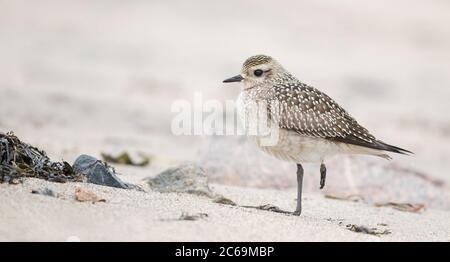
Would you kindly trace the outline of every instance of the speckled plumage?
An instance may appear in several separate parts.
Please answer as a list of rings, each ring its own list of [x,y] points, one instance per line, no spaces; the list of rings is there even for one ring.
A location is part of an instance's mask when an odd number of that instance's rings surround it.
[[[268,117],[279,124],[280,132],[295,132],[289,136],[301,135],[306,144],[316,143],[316,147],[325,147],[330,149],[329,154],[324,153],[322,157],[314,157],[310,161],[322,161],[325,156],[341,153],[356,153],[376,155],[388,158],[384,151],[403,153],[408,151],[389,145],[377,140],[367,129],[362,126],[330,97],[317,89],[301,82],[287,71],[276,61],[268,56],[260,55],[251,57],[244,62],[241,73],[244,77],[244,89],[239,97],[241,113],[245,115],[246,105],[253,102],[268,104]],[[264,81],[255,81],[251,79],[251,72],[257,68],[264,68],[267,72]],[[285,160],[301,160],[310,158],[300,156],[296,158],[292,156]],[[289,149],[294,154],[308,154],[308,152]],[[292,143],[298,143],[297,148],[302,147],[300,140]],[[287,155],[284,153],[271,153],[275,155]],[[291,144],[284,141],[280,141],[281,144]],[[330,142],[337,145],[330,148]],[[271,151],[270,149],[262,148],[266,151]],[[278,105],[270,107],[272,103]],[[285,145],[286,149],[292,147]],[[278,151],[283,149],[277,147]],[[320,148],[315,148],[320,152]]]
[[[301,82],[287,71],[273,58],[263,55],[249,57],[244,63],[240,75],[224,80],[225,83],[234,82],[244,82],[244,87],[238,98],[238,113],[241,118],[248,133],[262,150],[278,158],[297,163],[297,206],[294,215],[300,215],[302,208],[302,191],[303,171],[302,162],[320,162],[320,189],[325,186],[326,173],[325,158],[338,154],[365,154],[379,156],[387,159],[391,158],[385,152],[392,152],[404,154],[411,152],[385,143],[375,138],[367,129],[362,126],[330,97],[315,88]],[[271,129],[270,135],[259,131],[260,126],[266,126],[260,123],[267,123],[271,127],[275,126],[275,130]],[[273,133],[277,134],[273,140]]]

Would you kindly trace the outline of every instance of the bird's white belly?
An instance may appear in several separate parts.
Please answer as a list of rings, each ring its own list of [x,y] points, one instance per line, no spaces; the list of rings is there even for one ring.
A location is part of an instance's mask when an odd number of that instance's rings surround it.
[[[263,151],[277,158],[284,160],[298,163],[305,162],[322,162],[325,157],[334,155],[343,152],[342,144],[333,142],[324,139],[305,136],[303,136],[293,131],[282,129],[277,129],[277,132],[269,135],[247,134],[256,144]],[[238,114],[245,125],[258,120],[248,115],[248,100],[242,92],[237,101],[237,106]],[[258,123],[253,123],[253,126],[258,126]]]
[[[326,157],[341,153],[342,149],[339,144],[319,138],[317,138],[302,136],[292,131],[283,130],[279,130],[279,134],[277,143],[272,145],[265,145],[265,143],[261,143],[261,137],[251,136],[261,150],[277,158],[284,160],[298,163],[307,162],[323,162]]]

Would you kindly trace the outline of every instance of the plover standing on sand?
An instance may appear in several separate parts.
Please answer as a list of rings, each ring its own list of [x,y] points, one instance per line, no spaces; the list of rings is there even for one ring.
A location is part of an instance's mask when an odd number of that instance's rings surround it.
[[[338,154],[362,154],[378,156],[387,159],[391,159],[385,152],[391,152],[403,154],[411,153],[410,151],[384,143],[373,136],[331,98],[324,93],[312,87],[301,82],[287,71],[274,59],[265,55],[256,55],[247,59],[244,63],[240,74],[223,81],[224,83],[235,82],[243,82],[244,86],[238,98],[238,114],[248,122],[256,122],[262,120],[249,114],[250,105],[265,104],[267,109],[266,122],[277,123],[278,137],[276,143],[268,145],[256,139],[257,145],[264,151],[280,159],[297,163],[297,205],[294,215],[300,215],[302,208],[302,193],[303,169],[301,162],[320,162],[320,188],[324,188],[326,176],[326,167],[324,161],[328,157]]]

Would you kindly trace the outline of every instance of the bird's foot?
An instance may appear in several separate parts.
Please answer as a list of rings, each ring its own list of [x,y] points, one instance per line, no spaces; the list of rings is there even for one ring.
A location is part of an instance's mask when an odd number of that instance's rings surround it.
[[[301,210],[297,210],[293,212],[292,215],[296,216],[300,216],[301,214]]]
[[[325,185],[325,179],[326,181],[325,176],[321,176],[320,183],[320,189],[323,189]]]

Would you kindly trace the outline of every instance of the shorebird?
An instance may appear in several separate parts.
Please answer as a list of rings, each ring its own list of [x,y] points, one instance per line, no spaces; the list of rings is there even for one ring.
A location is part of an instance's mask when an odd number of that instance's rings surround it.
[[[262,135],[254,135],[257,146],[274,157],[296,163],[297,167],[297,205],[293,215],[300,215],[302,210],[302,187],[304,171],[301,162],[313,162],[320,163],[320,190],[325,186],[326,172],[325,159],[337,154],[361,154],[378,156],[387,159],[391,159],[387,152],[407,154],[412,152],[383,142],[377,139],[331,98],[319,90],[300,81],[286,70],[282,65],[270,56],[262,55],[257,55],[249,58],[244,62],[240,74],[222,81],[226,83],[235,82],[243,82],[243,87],[237,100],[238,115],[248,123],[262,121],[257,116],[248,114],[253,104],[263,104],[266,108],[265,120],[276,124],[278,129],[278,138],[276,142],[269,145],[261,142]]]

